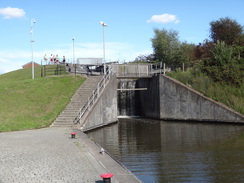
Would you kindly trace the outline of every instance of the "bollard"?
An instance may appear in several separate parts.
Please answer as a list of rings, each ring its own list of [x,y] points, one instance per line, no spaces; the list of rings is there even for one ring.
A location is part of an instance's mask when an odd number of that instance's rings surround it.
[[[113,174],[107,173],[100,175],[101,178],[103,178],[103,183],[111,183],[111,177],[113,177]]]
[[[76,133],[71,133],[71,138],[75,138]]]

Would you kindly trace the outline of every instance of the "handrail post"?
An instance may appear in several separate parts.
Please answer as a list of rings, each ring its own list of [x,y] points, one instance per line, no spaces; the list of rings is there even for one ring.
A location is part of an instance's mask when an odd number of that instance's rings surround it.
[[[99,90],[99,83],[97,86],[97,92],[98,96],[100,91]]]
[[[88,106],[87,107],[89,112],[90,110],[90,101],[88,96],[88,100],[87,104]]]
[[[165,70],[165,62],[163,65],[164,69],[163,67],[163,73],[165,76],[166,71]]]
[[[93,89],[93,101],[92,105],[94,105],[94,100],[95,96],[94,93],[95,93]]]

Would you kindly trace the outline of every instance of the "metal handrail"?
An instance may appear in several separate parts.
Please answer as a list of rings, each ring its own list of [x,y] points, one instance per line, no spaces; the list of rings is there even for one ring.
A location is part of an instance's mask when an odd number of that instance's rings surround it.
[[[106,87],[106,85],[109,81],[112,73],[110,68],[109,68],[104,75],[98,84],[96,89],[94,90],[92,95],[89,97],[87,102],[79,111],[76,118],[74,119],[73,123],[76,124],[80,123],[80,120],[84,115],[87,111],[89,111],[96,102],[104,88]]]

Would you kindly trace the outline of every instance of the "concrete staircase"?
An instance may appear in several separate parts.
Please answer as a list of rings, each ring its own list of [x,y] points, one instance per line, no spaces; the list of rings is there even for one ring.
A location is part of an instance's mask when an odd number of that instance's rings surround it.
[[[86,103],[88,99],[92,94],[95,89],[96,89],[97,85],[103,76],[89,76],[86,80],[76,92],[73,97],[72,97],[70,102],[63,111],[57,118],[51,126],[52,127],[66,127],[75,128],[76,126],[73,122],[77,114],[81,107],[83,107]]]

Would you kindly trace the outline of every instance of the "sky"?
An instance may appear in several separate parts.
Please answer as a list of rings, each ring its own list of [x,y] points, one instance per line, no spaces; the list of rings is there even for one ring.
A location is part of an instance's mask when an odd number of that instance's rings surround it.
[[[243,10],[244,4],[244,0],[0,0],[0,74],[19,69],[25,64],[32,61],[32,52],[34,61],[40,64],[45,53],[49,59],[51,54],[58,55],[61,59],[64,55],[68,61],[72,62],[73,58],[103,58],[103,37],[105,45],[105,57],[106,61],[114,61],[125,62],[132,61],[138,56],[152,54],[153,50],[151,40],[154,36],[154,28],[178,31],[180,41],[190,43],[198,44],[209,38],[210,22],[226,17],[236,20],[239,24],[244,25],[244,15]],[[104,28],[100,23],[102,21],[108,25]],[[34,42],[31,42],[33,36]],[[31,33],[31,25],[33,29]]]

